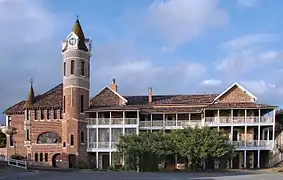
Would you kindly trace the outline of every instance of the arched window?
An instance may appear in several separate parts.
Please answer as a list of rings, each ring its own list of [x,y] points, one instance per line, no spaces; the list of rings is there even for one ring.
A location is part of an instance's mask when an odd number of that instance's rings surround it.
[[[71,74],[74,74],[74,64],[75,64],[73,59],[72,61],[71,59]]]
[[[83,60],[81,62],[81,76],[85,76],[85,64]]]
[[[37,139],[37,143],[40,144],[48,144],[57,143],[61,143],[61,138],[57,133],[53,132],[46,132],[41,134],[40,134]]]
[[[70,136],[70,146],[74,146],[74,135],[72,133]]]

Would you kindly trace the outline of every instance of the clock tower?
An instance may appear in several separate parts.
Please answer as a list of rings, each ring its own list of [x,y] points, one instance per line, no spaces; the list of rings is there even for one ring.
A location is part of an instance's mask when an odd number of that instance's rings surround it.
[[[89,104],[90,73],[91,44],[91,40],[86,38],[85,37],[82,28],[78,19],[77,19],[70,34],[66,38],[62,43],[63,65],[63,110],[64,118],[62,122],[62,147],[62,152],[69,155],[70,167],[77,167],[86,161],[87,156],[86,151],[87,147],[86,130],[87,121],[86,123],[85,118],[84,110],[88,108]]]

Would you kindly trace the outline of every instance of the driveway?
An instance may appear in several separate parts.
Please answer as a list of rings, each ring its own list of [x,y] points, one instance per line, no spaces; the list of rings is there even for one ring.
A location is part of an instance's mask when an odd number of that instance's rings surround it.
[[[244,171],[222,172],[195,173],[187,172],[189,173],[179,173],[175,172],[171,173],[147,173],[125,172],[99,172],[89,171],[67,172],[63,172],[41,171],[31,171],[29,172],[22,172],[4,173],[0,173],[0,179],[14,180],[18,179],[39,180],[37,179],[44,180],[80,180],[84,179],[107,180],[247,180],[245,179],[252,180],[265,180],[269,179],[276,180],[283,180],[283,174],[254,171]]]

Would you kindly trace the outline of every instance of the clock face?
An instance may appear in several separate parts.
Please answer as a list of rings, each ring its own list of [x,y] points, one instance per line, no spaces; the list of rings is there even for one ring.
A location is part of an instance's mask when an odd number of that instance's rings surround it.
[[[71,38],[70,40],[69,38],[69,44],[73,46],[74,45],[76,44],[76,39],[75,38]]]

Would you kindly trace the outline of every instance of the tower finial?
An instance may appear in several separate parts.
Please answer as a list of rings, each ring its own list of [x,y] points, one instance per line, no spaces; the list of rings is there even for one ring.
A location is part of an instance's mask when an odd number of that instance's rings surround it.
[[[76,17],[78,21],[79,18],[78,13]]]
[[[31,86],[33,86],[33,77],[32,79],[31,77],[29,81]]]

